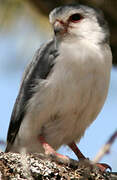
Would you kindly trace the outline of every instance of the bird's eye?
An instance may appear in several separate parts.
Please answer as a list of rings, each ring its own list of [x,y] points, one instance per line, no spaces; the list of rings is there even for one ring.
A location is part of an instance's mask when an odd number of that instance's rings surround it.
[[[77,14],[74,14],[69,17],[69,21],[73,22],[77,22],[81,20],[82,18],[83,20],[83,16],[81,14],[75,13]]]

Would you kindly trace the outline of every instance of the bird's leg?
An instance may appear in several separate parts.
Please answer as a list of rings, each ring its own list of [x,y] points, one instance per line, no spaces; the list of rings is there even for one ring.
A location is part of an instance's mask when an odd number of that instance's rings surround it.
[[[43,149],[44,147],[45,154],[51,154],[55,153],[55,150],[48,144],[43,136],[39,136],[39,140],[42,145]]]
[[[83,160],[87,159],[82,153],[79,149],[75,143],[76,142],[73,142],[69,144],[68,145],[76,155],[80,161],[82,158],[82,160],[85,159]],[[112,170],[110,166],[108,164],[102,163],[96,163],[96,166],[100,168],[101,170],[102,171],[106,171],[104,170],[108,169]]]
[[[65,160],[65,162],[70,160],[69,159],[67,156],[65,156],[60,154],[55,151],[46,141],[44,137],[40,135],[39,137],[39,141],[42,145],[42,146],[44,149],[46,155],[49,155],[57,158],[58,162],[60,160],[61,161],[62,159],[63,164]]]
[[[81,158],[82,159],[86,159],[86,158],[82,153],[74,142],[73,142],[69,144],[68,145],[76,155],[80,161]]]

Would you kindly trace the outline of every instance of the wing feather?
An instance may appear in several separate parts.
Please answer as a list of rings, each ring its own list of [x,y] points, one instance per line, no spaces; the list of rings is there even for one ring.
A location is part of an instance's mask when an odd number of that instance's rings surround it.
[[[28,101],[33,95],[34,91],[33,92],[33,87],[35,87],[37,82],[36,79],[41,79],[39,80],[46,79],[48,75],[51,71],[52,67],[53,67],[55,58],[58,56],[58,53],[54,45],[54,40],[50,40],[47,44],[43,45],[39,50],[38,49],[33,59],[29,65],[28,66],[24,74],[20,89],[13,109],[9,126],[7,137],[7,145],[6,152],[8,152],[10,148],[8,147],[12,146],[12,145],[19,130],[21,123],[22,122],[26,112],[25,107],[26,106]]]

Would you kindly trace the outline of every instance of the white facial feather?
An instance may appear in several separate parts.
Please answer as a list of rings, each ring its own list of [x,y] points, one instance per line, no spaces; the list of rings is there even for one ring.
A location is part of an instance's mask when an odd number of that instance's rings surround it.
[[[83,6],[76,8],[72,8],[68,6],[68,8],[63,8],[66,10],[64,10],[57,8],[50,13],[50,21],[54,28],[54,23],[58,20],[64,24],[60,26],[67,26],[67,33],[65,33],[62,37],[62,35],[57,39],[60,40],[60,38],[63,42],[63,39],[67,39],[68,40],[72,38],[73,40],[77,38],[78,39],[83,39],[91,41],[94,43],[101,43],[107,41],[107,40],[109,36],[108,26],[106,21],[104,19],[102,12],[100,11],[97,13],[94,9],[87,7]],[[73,14],[77,14],[81,15],[82,19],[77,22],[73,22],[69,19]],[[59,33],[57,34],[59,35]]]

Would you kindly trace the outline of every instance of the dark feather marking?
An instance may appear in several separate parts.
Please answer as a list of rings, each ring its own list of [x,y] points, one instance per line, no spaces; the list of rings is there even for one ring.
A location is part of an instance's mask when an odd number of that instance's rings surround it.
[[[6,152],[8,152],[9,151],[11,146],[13,143],[18,132],[22,121],[25,115],[26,111],[25,107],[28,101],[33,95],[34,92],[32,87],[35,87],[37,82],[36,79],[46,79],[51,70],[54,65],[54,61],[58,54],[57,50],[56,50],[54,45],[54,41],[52,40],[44,46],[43,46],[38,50],[37,51],[32,61],[27,68],[27,69],[24,75],[23,80],[21,85],[20,90],[15,103],[11,117],[10,123],[7,136],[7,145]]]

